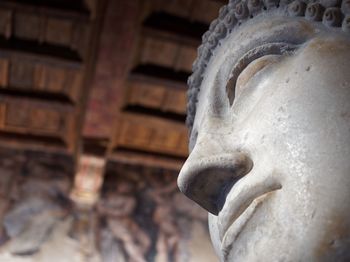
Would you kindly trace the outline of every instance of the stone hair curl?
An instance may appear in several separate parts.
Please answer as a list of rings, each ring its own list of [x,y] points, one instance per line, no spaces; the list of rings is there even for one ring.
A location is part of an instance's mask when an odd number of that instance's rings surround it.
[[[209,29],[202,37],[202,43],[198,48],[198,54],[197,58],[194,62],[192,68],[193,72],[188,81],[188,93],[187,116],[186,124],[191,131],[193,124],[196,111],[196,105],[205,69],[215,49],[220,41],[224,39],[234,28],[241,25],[244,21],[254,17],[260,13],[273,9],[279,9],[288,16],[303,17],[309,21],[320,22],[329,27],[337,27],[346,32],[350,33],[350,0],[293,0],[230,0],[228,4],[222,7],[219,12],[219,17],[211,23]]]

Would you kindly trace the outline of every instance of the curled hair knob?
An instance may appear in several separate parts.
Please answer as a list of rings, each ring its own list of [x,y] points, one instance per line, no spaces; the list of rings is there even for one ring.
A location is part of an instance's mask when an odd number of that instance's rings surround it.
[[[208,31],[207,32],[203,34],[202,38],[202,42],[205,42],[203,43],[207,42],[208,39],[211,33],[212,32]]]
[[[340,8],[332,7],[329,8],[328,7],[324,13],[322,23],[323,21],[323,24],[329,27],[336,27],[341,26],[342,20],[342,14]]]
[[[222,20],[224,19],[228,12],[228,8],[225,4],[225,6],[221,7],[219,11],[219,19]]]
[[[216,19],[214,20],[210,23],[209,30],[212,32],[215,28],[219,22],[219,21],[220,20]]]
[[[202,73],[202,72],[197,71],[193,73],[188,79],[188,84],[189,86],[193,86],[196,87],[200,85],[202,80],[203,80]]]
[[[248,6],[247,6],[249,11],[251,15],[255,15],[260,12],[263,7],[263,5],[262,1],[258,0],[248,0]]]
[[[227,31],[226,27],[224,23],[221,23],[215,28],[214,32],[215,36],[220,39],[225,37],[227,33]]]
[[[304,2],[297,0],[288,5],[288,12],[290,16],[304,16],[306,8],[306,4]]]
[[[241,2],[237,4],[235,8],[235,15],[238,20],[242,20],[248,17],[249,15],[249,11],[247,5],[243,2]]]
[[[321,4],[317,3],[312,3],[307,6],[305,14],[305,18],[311,21],[321,21],[323,16],[324,10],[325,10],[323,6]]]
[[[218,42],[218,40],[216,36],[212,34],[213,35],[210,35],[207,42],[208,48],[215,48],[217,46]]]
[[[232,11],[228,13],[225,18],[224,21],[225,24],[228,29],[231,29],[236,25],[237,21],[237,20],[233,11]]]
[[[342,25],[342,30],[346,32],[350,33],[350,15],[347,15],[344,19]]]
[[[345,14],[348,15],[346,14],[350,14],[350,0],[343,0],[341,7],[341,11]]]
[[[201,54],[201,58],[204,60],[206,60],[210,59],[212,53],[211,50],[210,46],[213,44],[215,44],[214,42],[210,43],[210,39],[207,40],[209,41],[205,44],[203,46]],[[215,41],[214,39],[213,41]]]

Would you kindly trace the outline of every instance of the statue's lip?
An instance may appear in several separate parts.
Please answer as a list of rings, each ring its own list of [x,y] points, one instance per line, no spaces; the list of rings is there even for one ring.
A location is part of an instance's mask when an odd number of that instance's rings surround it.
[[[231,224],[225,233],[223,238],[221,242],[221,249],[223,261],[229,261],[229,256],[231,251],[234,247],[235,243],[235,241],[247,224],[262,203],[267,199],[271,192],[269,192],[253,200],[252,202],[242,213],[234,222],[235,223]]]
[[[249,174],[236,183],[227,196],[223,207],[218,216],[218,225],[220,240],[227,242],[226,236],[233,226],[238,232],[245,224],[254,212],[257,206],[264,200],[268,193],[282,189],[281,185],[274,175],[265,177],[263,176],[257,176],[254,174]]]

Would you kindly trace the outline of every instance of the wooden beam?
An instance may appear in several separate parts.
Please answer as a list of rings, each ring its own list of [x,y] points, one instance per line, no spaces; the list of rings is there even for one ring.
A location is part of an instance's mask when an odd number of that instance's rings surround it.
[[[142,29],[142,35],[146,36],[150,36],[159,39],[166,41],[170,41],[175,42],[179,44],[195,47],[197,48],[201,43],[201,38],[195,38],[187,36],[183,36],[172,32],[162,31],[150,27],[146,27]]]
[[[93,95],[92,91],[93,85],[91,84],[94,79],[94,74],[96,71],[96,64],[98,60],[99,47],[100,47],[101,32],[103,27],[104,19],[107,9],[108,0],[99,0],[96,9],[96,13],[97,13],[94,24],[91,28],[92,33],[90,39],[91,41],[90,46],[91,50],[90,55],[86,61],[85,74],[85,78],[83,82],[83,92],[80,99],[80,107],[81,113],[77,122],[77,129],[72,139],[76,139],[78,141],[78,146],[76,150],[76,157],[78,157],[81,152],[81,148],[83,145],[83,136],[86,117],[88,113],[89,107],[89,98]]]
[[[184,124],[184,123],[147,115],[138,113],[131,113],[123,112],[118,119],[118,127],[115,131],[110,144],[112,152],[113,151],[119,148],[125,148],[159,154],[165,154],[169,156],[187,157],[188,153],[187,144],[188,138],[187,129]]]
[[[188,87],[186,83],[186,82],[173,81],[168,79],[164,79],[142,74],[135,73],[129,75],[128,80],[130,82],[139,82],[146,83],[152,85],[158,85],[163,86],[167,88],[171,88],[175,89],[186,90],[187,92]]]
[[[4,92],[0,88],[0,102],[4,102],[17,103],[18,105],[29,104],[39,108],[43,108],[52,109],[60,112],[71,113],[75,111],[75,107],[72,103],[65,101],[61,101],[58,99],[47,99],[39,97],[33,96],[28,97],[28,96],[21,95]]]
[[[17,11],[32,13],[43,13],[49,16],[53,17],[57,17],[70,19],[83,22],[88,22],[90,18],[90,15],[87,9],[80,9],[58,8],[53,6],[47,5],[50,1],[41,1],[42,5],[34,5],[32,1],[5,0],[0,0],[0,7],[4,8],[13,9]],[[46,4],[42,4],[46,2]]]
[[[122,151],[117,150],[110,155],[109,156],[108,160],[114,162],[133,165],[144,165],[142,166],[161,168],[173,170],[180,170],[182,166],[185,161],[185,158],[180,158],[161,156],[155,154],[149,153],[142,153]]]
[[[154,12],[144,21],[143,26],[151,29],[173,34],[183,38],[185,37],[194,39],[195,40],[200,41],[202,36],[208,29],[209,25],[199,22],[195,21],[191,21],[187,19],[164,12]]]
[[[117,117],[120,107],[121,109],[125,82],[131,65],[133,53],[137,38],[139,23],[139,1],[122,0],[116,1],[110,0],[107,5],[103,28],[101,34],[94,78],[92,81],[91,93],[89,98],[83,133],[85,137],[105,138],[109,139],[113,133],[113,123]]]
[[[76,69],[80,69],[82,66],[82,61],[77,57],[73,58],[72,56],[57,56],[57,53],[53,52],[51,54],[47,53],[43,53],[40,51],[37,52],[36,50],[44,50],[38,45],[33,49],[29,49],[25,50],[21,49],[15,45],[15,47],[11,44],[4,41],[0,41],[0,58],[17,59],[25,59],[34,61],[38,61],[42,63],[47,63],[53,65],[58,65],[64,67]]]
[[[24,150],[30,150],[51,153],[59,153],[70,154],[63,140],[56,138],[46,137],[40,136],[36,136],[17,134],[4,132],[0,132],[0,142],[2,147],[8,147],[13,149]]]

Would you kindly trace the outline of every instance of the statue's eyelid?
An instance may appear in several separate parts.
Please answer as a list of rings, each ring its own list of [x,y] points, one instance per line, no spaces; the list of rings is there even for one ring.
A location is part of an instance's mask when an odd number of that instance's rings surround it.
[[[291,44],[285,43],[269,43],[254,48],[249,51],[244,55],[240,58],[233,68],[230,75],[229,79],[226,85],[226,93],[229,100],[230,106],[232,106],[235,96],[235,92],[237,80],[242,71],[251,63],[256,60],[264,56],[269,55],[282,55],[288,53],[295,50],[296,46]]]

